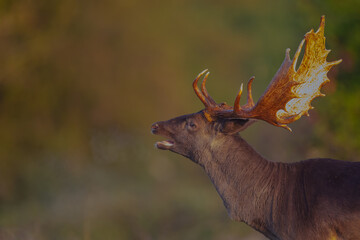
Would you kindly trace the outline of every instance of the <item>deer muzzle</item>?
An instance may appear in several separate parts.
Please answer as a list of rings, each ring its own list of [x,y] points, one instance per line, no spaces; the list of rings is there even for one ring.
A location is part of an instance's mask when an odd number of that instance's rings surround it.
[[[163,136],[165,137],[169,137],[169,133],[163,127],[163,126],[162,122],[156,122],[151,126],[151,130],[152,134],[157,135]],[[162,150],[169,150],[174,145],[174,141],[172,140],[166,140],[164,141],[160,141],[155,143],[155,147]]]

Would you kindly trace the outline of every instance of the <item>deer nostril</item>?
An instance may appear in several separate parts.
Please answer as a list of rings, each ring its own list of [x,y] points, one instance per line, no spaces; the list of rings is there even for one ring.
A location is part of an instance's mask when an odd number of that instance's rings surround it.
[[[155,131],[159,129],[159,124],[158,123],[154,123],[151,127],[151,130],[153,134],[154,132]]]

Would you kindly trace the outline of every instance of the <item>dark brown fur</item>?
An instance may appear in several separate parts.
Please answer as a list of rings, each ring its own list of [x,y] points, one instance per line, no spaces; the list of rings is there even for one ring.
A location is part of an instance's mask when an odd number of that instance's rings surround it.
[[[199,113],[191,114],[156,123],[152,127],[152,132],[170,139],[174,145],[168,147],[158,143],[158,148],[172,151],[188,158],[203,167],[213,183],[222,199],[230,217],[234,220],[244,222],[271,239],[293,240],[308,239],[314,240],[327,239],[360,239],[360,163],[340,161],[331,159],[311,159],[291,164],[268,161],[260,155],[237,134],[249,125],[250,121],[245,119],[231,120],[220,120],[208,123],[201,110]]]

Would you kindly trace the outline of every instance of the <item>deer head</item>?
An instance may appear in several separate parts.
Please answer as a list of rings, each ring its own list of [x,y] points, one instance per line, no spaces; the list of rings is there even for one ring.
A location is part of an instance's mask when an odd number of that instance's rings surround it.
[[[248,126],[253,121],[246,119],[219,119],[216,121],[209,122],[206,116],[206,113],[203,109],[201,112],[181,116],[168,120],[169,121],[158,122],[152,125],[152,133],[168,138],[169,140],[162,141],[155,144],[158,149],[167,150],[180,154],[191,159],[196,162],[198,162],[198,155],[205,154],[205,149],[210,149],[218,143],[226,140],[225,136],[232,136]]]
[[[320,91],[321,87],[328,81],[327,72],[335,65],[339,64],[341,60],[331,62],[327,62],[326,58],[330,51],[325,48],[325,39],[324,35],[325,17],[322,15],[319,29],[315,32],[312,30],[307,33],[295,53],[293,60],[290,59],[290,49],[286,49],[285,59],[264,93],[255,105],[251,92],[252,83],[255,77],[250,78],[247,87],[248,96],[246,105],[240,106],[239,102],[243,91],[243,85],[242,84],[232,107],[224,103],[217,104],[214,100],[208,93],[205,86],[209,73],[206,69],[200,73],[193,82],[193,88],[196,94],[206,108],[199,112],[182,116],[166,121],[156,123],[152,125],[152,133],[157,134],[170,139],[168,140],[156,143],[157,148],[172,151],[193,159],[193,155],[198,154],[210,146],[217,145],[217,141],[223,141],[225,136],[233,136],[244,129],[256,120],[263,120],[273,125],[285,128],[291,131],[287,124],[294,122],[304,115],[309,115],[308,111],[313,108],[310,104],[315,97],[324,96]],[[296,70],[297,61],[304,43],[306,44],[302,61]],[[204,76],[200,90],[197,82]]]

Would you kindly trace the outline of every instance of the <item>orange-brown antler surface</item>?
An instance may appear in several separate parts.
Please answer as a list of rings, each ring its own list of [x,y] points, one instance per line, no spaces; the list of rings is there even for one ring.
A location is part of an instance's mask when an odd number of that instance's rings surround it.
[[[324,35],[325,17],[322,15],[319,29],[315,32],[312,30],[307,33],[298,48],[292,61],[289,55],[290,49],[286,50],[285,58],[281,66],[264,93],[256,104],[254,104],[251,93],[251,86],[254,76],[249,80],[248,87],[248,96],[247,103],[241,107],[239,103],[242,92],[242,84],[235,101],[233,108],[223,103],[218,105],[208,94],[205,87],[205,83],[209,73],[207,73],[203,81],[201,91],[198,89],[197,82],[207,70],[203,71],[194,81],[193,86],[196,93],[205,106],[205,115],[210,122],[215,118],[251,118],[260,119],[277,126],[292,130],[286,125],[297,120],[303,115],[308,115],[308,111],[313,108],[310,102],[316,97],[325,95],[320,92],[321,87],[328,81],[327,72],[335,65],[339,64],[341,60],[331,62],[327,62],[326,58],[330,51],[325,48],[325,39]],[[306,43],[305,48],[304,55],[300,66],[296,69],[297,61],[304,43]]]

